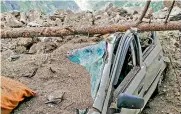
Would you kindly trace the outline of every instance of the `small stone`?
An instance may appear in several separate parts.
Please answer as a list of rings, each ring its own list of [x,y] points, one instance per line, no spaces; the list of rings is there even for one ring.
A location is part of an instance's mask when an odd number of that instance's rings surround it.
[[[101,15],[96,15],[95,18],[95,20],[101,19]]]
[[[52,92],[49,96],[48,94],[47,100],[49,101],[45,102],[45,104],[57,104],[63,100],[63,97],[65,93],[61,91],[54,91],[56,92]]]
[[[52,41],[52,38],[50,37],[38,37],[38,39],[42,42],[48,42]]]
[[[14,61],[20,58],[20,56],[18,55],[12,55],[7,59],[10,61]]]
[[[180,96],[180,92],[176,92],[175,94],[176,96]]]
[[[29,22],[27,25],[27,27],[40,27],[43,26],[35,22]]]
[[[20,16],[20,11],[16,10],[12,10],[14,11],[10,11],[12,12],[10,13],[16,17]]]

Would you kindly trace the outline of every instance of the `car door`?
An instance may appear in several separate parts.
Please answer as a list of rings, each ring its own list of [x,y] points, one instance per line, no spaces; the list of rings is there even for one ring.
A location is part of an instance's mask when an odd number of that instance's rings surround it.
[[[162,72],[165,68],[165,64],[163,60],[163,54],[161,46],[158,38],[156,38],[156,34],[155,32],[151,32],[150,36],[147,38],[150,38],[152,41],[150,45],[143,51],[143,64],[145,64],[146,68],[145,84],[144,89],[145,90],[143,94],[143,97],[146,103],[148,101],[155,89],[159,80],[160,76]]]
[[[111,107],[111,104],[115,102],[119,94],[124,92],[139,96],[143,96],[142,95],[144,92],[144,83],[146,71],[146,68],[142,62],[142,55],[141,48],[139,43],[139,39],[136,36],[136,35],[129,31],[125,33],[125,35],[121,38],[120,43],[120,49],[118,46],[118,51],[116,54],[116,55],[112,69],[111,79],[107,94],[104,104],[103,110],[102,114],[106,114],[107,110],[109,110],[109,107]],[[128,65],[129,63],[124,61],[126,61],[127,54],[129,53],[129,49],[131,50],[132,64],[133,65],[132,69],[128,72],[125,73],[121,72],[125,70],[124,65]],[[127,112],[122,114],[131,114],[131,112],[135,112],[137,110],[127,109],[121,109],[121,112]],[[120,82],[117,80],[119,80],[118,77],[122,77],[123,73],[125,75],[124,77],[120,79],[124,79]],[[120,54],[119,52],[120,50]]]
[[[116,99],[120,93],[126,93],[141,97],[143,97],[143,95],[145,91],[145,81],[146,71],[146,67],[144,63],[142,61],[142,56],[141,47],[139,42],[139,38],[135,35],[134,34],[134,39],[132,41],[130,45],[132,49],[132,55],[134,60],[135,58],[136,62],[136,63],[133,68],[126,76],[124,79],[116,89],[114,92],[114,101],[116,101]],[[122,108],[121,110],[121,114],[135,114],[136,112],[140,112],[140,109],[128,109]]]

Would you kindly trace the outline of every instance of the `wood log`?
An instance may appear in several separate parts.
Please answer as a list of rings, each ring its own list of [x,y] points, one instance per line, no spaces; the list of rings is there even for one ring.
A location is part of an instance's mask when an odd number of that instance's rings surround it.
[[[123,32],[127,30],[132,27],[135,27],[136,23],[124,23],[126,24],[121,24],[106,26],[93,26],[86,28],[74,28],[74,29],[70,27],[63,28],[57,27],[37,27],[17,28],[5,29],[1,29],[1,38],[7,38],[28,37],[57,37],[69,35],[81,35],[79,34],[85,35],[104,34],[116,32]],[[171,21],[165,24],[166,23],[142,23],[137,26],[138,30],[143,31],[156,31],[175,30],[181,30],[181,21]]]

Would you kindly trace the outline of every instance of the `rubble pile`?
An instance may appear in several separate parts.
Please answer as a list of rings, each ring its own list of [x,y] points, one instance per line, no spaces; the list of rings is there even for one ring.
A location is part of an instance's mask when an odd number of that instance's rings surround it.
[[[103,25],[116,24],[126,22],[130,22],[137,21],[138,17],[142,14],[140,14],[143,9],[144,8],[138,7],[127,7],[121,8],[114,6],[112,6],[114,5],[110,3],[100,10],[94,11],[92,12],[88,11],[84,11],[76,13],[70,10],[64,9],[59,9],[55,11],[55,13],[48,15],[46,15],[41,12],[39,12],[35,10],[30,10],[27,12],[12,11],[10,12],[1,13],[1,22],[2,20],[1,28],[6,28],[10,27],[14,28],[21,27],[48,27],[52,26],[65,27],[69,26],[78,27],[96,26]],[[165,19],[169,9],[166,7],[156,12],[154,12],[150,7],[143,21],[148,22],[151,18],[151,21],[157,21],[161,22]],[[181,8],[175,6],[172,11],[170,15],[170,21],[175,21],[180,20],[181,16]]]

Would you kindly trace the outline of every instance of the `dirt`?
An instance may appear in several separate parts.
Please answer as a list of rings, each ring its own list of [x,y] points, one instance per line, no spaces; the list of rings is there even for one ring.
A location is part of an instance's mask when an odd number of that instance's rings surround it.
[[[148,102],[146,107],[142,113],[145,114],[180,114],[181,112],[181,53],[181,32],[177,31],[170,31],[166,32],[159,32],[159,34],[158,35],[162,45],[164,53],[164,56],[169,58],[172,61],[168,62],[168,69],[167,67],[166,72],[163,76],[163,79],[161,84],[159,84],[157,93],[152,97],[149,102]]]
[[[90,93],[90,77],[88,71],[83,67],[70,61],[66,57],[67,52],[72,49],[83,47],[97,42],[105,38],[105,36],[83,36],[75,35],[77,36],[72,36],[52,38],[27,38],[21,41],[20,39],[1,39],[1,75],[6,76],[11,78],[22,82],[37,92],[37,96],[36,96],[21,103],[12,113],[17,114],[50,114],[68,114],[75,113],[76,108],[80,109],[84,109],[92,106],[93,100]],[[167,32],[159,32],[159,38],[162,44],[165,56],[169,57],[172,61],[168,63],[168,67],[166,70],[166,74],[163,75],[164,78],[162,82],[158,87],[158,91],[150,100],[141,114],[181,114],[181,85],[180,87],[181,79],[181,36],[179,31],[169,31]],[[31,19],[26,19],[27,23],[31,20],[36,20],[36,23],[46,26],[52,25],[57,26],[68,26],[73,23],[74,27],[78,27],[94,25],[108,25],[108,24],[124,22],[128,20],[131,21],[136,19],[128,14],[121,8],[110,7],[107,12],[103,11],[96,11],[92,13],[86,12],[75,14],[70,13],[70,15],[66,14],[61,14],[61,19],[57,18],[50,21],[43,20],[48,16],[40,17],[44,19],[38,22],[39,21],[33,18],[37,17],[35,16]],[[57,97],[57,94],[61,95],[64,93],[62,101],[56,104],[46,103],[50,97]],[[27,75],[31,75],[36,69],[37,71],[34,76],[30,77],[24,77]],[[2,28],[10,27],[6,23]],[[14,57],[17,59],[10,60],[9,57]],[[123,12],[120,16],[119,12]],[[49,25],[45,25],[44,21],[45,22]],[[135,15],[139,17],[138,13]]]
[[[2,60],[1,75],[6,76],[22,82],[37,92],[37,96],[33,98],[29,101],[23,103],[13,112],[16,113],[28,114],[31,112],[32,114],[49,113],[62,113],[69,114],[74,112],[76,108],[83,109],[92,106],[92,99],[90,91],[90,80],[89,73],[81,66],[72,62],[66,58],[67,50],[73,49],[84,46],[88,45],[92,42],[86,43],[70,43],[73,41],[69,41],[59,47],[51,53],[47,53],[25,54],[20,54],[20,58],[14,61],[9,61],[7,56],[13,55],[11,50],[7,50],[2,52],[1,57]],[[53,105],[45,104],[49,95],[55,94],[58,90],[60,93],[65,93],[64,97],[62,102],[58,103],[57,105]],[[39,68],[34,76],[30,78],[26,77],[22,77],[25,75],[32,74],[35,68]],[[8,44],[9,41],[3,41],[2,44]],[[82,40],[86,40],[88,38],[84,37]],[[80,38],[76,38],[79,42]],[[16,42],[13,39],[12,42]],[[50,43],[49,41],[45,43]]]

